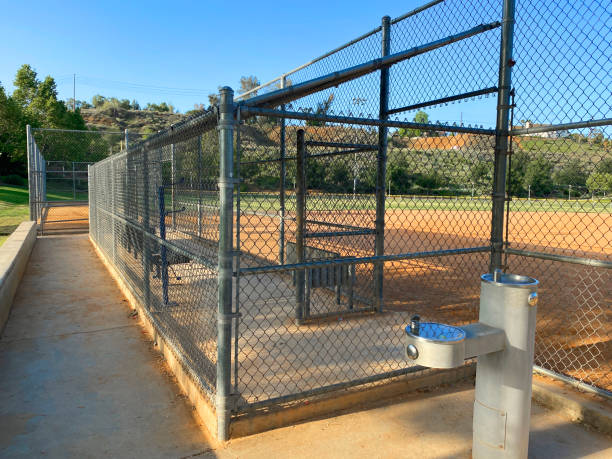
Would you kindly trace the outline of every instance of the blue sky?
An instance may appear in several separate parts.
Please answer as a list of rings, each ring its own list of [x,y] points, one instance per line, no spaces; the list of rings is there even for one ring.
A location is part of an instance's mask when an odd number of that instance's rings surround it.
[[[167,101],[183,112],[192,109],[194,103],[207,103],[207,93],[215,92],[220,84],[237,88],[241,75],[256,75],[263,83],[380,25],[381,16],[388,15],[393,18],[424,4],[426,0],[379,2],[369,0],[289,2],[145,1],[0,0],[0,83],[11,92],[15,71],[25,62],[33,66],[42,78],[49,74],[56,79],[61,99],[72,97],[72,74],[77,73],[76,99],[89,101],[94,94],[139,100],[140,104]],[[598,0],[542,0],[540,8],[533,8],[532,0],[517,1],[513,86],[517,89],[516,119],[554,123],[609,117],[612,81],[611,3]],[[497,85],[498,29],[393,67],[391,108]],[[502,0],[450,0],[393,27],[392,52],[459,32],[477,24],[499,19]],[[495,126],[495,96],[427,110],[431,121]],[[377,106],[375,80],[368,87],[369,113]],[[359,80],[345,94],[364,95]],[[343,102],[337,99],[332,108],[341,111]],[[344,58],[336,58],[335,64],[344,64]],[[404,117],[411,119],[415,112],[407,112]]]
[[[206,101],[206,94],[225,84],[237,87],[240,76],[254,74],[263,82],[379,25],[381,17],[386,14],[395,17],[421,4],[421,0],[395,2],[349,1],[270,2],[176,1],[23,1],[3,0],[0,18],[0,42],[3,48],[0,63],[0,83],[11,92],[15,71],[24,63],[32,65],[42,78],[48,74],[56,78],[62,99],[72,97],[72,73],[77,74],[77,100],[90,99],[95,93],[122,98],[137,99],[139,103],[169,101],[183,111],[193,108],[193,103]],[[148,89],[114,82],[194,90],[185,95],[175,94],[182,91]]]

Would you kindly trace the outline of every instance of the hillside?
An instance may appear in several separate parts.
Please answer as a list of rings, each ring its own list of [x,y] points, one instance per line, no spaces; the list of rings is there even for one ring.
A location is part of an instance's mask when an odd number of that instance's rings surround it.
[[[122,130],[126,129],[141,133],[153,133],[166,128],[184,118],[185,114],[142,110],[128,110],[120,108],[102,109],[91,108],[89,109],[81,109],[81,114],[88,127],[103,130]]]

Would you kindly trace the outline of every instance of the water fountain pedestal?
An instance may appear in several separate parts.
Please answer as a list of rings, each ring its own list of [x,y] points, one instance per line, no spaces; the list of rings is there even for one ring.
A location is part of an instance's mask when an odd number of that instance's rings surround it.
[[[432,322],[421,322],[416,315],[406,329],[406,356],[417,364],[434,368],[453,368],[462,365],[465,359],[477,358],[477,366],[473,426],[473,458],[527,458],[528,447],[532,375],[536,319],[538,281],[530,277],[497,272],[481,275],[481,290],[479,322],[463,326],[454,326]]]

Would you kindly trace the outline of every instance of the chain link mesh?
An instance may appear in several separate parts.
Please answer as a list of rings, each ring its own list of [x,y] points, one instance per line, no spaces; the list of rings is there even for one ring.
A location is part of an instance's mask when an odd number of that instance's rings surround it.
[[[497,89],[502,1],[433,2],[421,12],[391,21],[390,40],[392,54],[485,24],[493,24],[492,29],[391,66],[389,80],[389,112],[381,113],[381,75],[378,71],[281,104],[269,113],[248,111],[249,97],[277,88],[265,86],[244,97],[245,115],[235,127],[235,178],[233,198],[233,234],[220,235],[219,144],[213,111],[198,116],[212,121],[195,128],[176,127],[90,167],[91,235],[107,256],[212,399],[217,377],[217,322],[232,321],[233,412],[281,401],[297,400],[330,389],[365,383],[423,370],[408,363],[403,354],[403,327],[414,312],[427,319],[459,326],[477,320],[481,274],[490,270],[495,147],[495,129],[473,129],[461,120],[443,119],[451,104],[486,113],[488,127],[495,127]],[[517,9],[510,162],[507,174],[508,201],[506,214],[505,269],[537,278],[542,284],[536,343],[536,364],[608,391],[612,388],[609,315],[611,309],[610,274],[612,165],[609,124],[551,129],[552,123],[609,119],[609,73],[609,24],[597,19],[585,30],[580,24],[593,15],[610,17],[608,4],[589,1],[579,7],[553,4],[554,16],[537,2],[518,1]],[[285,76],[285,86],[295,85],[381,57],[383,30],[379,28],[335,52]],[[233,312],[217,318],[219,241],[224,236],[233,239]],[[586,49],[584,58],[538,65],[568,49]],[[433,120],[410,126],[398,123],[422,109],[431,111]],[[565,31],[578,31],[572,40],[563,40]],[[389,119],[390,127],[380,128],[381,120]],[[359,124],[341,117],[361,117]]]
[[[30,153],[29,160],[29,176],[32,186],[30,204],[32,211],[32,219],[38,222],[41,233],[47,233],[71,231],[87,231],[88,223],[88,166],[122,150],[126,142],[139,140],[142,135],[135,133],[103,131],[84,131],[34,128],[28,141]]]

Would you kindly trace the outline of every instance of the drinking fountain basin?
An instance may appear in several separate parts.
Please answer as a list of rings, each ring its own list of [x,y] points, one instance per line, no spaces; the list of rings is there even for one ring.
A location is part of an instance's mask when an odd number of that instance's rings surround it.
[[[423,366],[433,368],[454,368],[462,365],[465,359],[471,358],[483,354],[504,350],[505,336],[503,330],[480,323],[475,323],[460,327],[434,322],[422,322],[415,316],[410,324],[406,328],[406,345],[405,349],[406,357]]]

